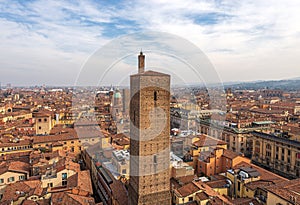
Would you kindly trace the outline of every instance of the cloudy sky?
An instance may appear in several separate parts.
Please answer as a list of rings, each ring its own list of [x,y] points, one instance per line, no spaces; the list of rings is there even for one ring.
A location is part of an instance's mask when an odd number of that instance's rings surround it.
[[[230,0],[226,1],[218,0],[175,0],[171,1],[163,0],[132,1],[84,0],[55,1],[41,0],[0,0],[0,81],[4,86],[7,82],[16,85],[74,85],[82,68],[91,56],[104,45],[121,36],[137,32],[150,31],[167,32],[186,39],[194,44],[206,54],[223,82],[234,81],[244,81],[292,78],[300,76],[300,0],[242,0]]]

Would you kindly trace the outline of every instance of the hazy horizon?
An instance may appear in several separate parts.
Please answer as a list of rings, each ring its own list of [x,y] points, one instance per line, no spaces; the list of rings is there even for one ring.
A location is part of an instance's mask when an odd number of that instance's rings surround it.
[[[27,85],[15,84],[7,83],[10,84],[9,86],[19,88],[28,88],[41,87],[45,86],[47,88],[57,88],[76,87],[108,87],[129,87],[129,85],[124,85],[120,86],[112,84],[96,85],[88,85],[82,86],[80,85],[76,86],[75,84],[71,85],[72,84],[66,85],[60,84],[54,85],[48,84],[50,85],[44,84],[37,84]],[[295,77],[297,78],[283,79],[277,79],[263,80],[259,80],[239,81],[233,81],[221,82],[224,86],[233,84],[248,83],[264,82],[281,81],[293,81],[295,80],[300,81],[300,77]],[[181,86],[204,86],[204,84],[203,83],[191,82],[192,83],[184,84],[171,84],[172,87]],[[1,84],[1,89],[7,88],[8,86],[7,84]]]

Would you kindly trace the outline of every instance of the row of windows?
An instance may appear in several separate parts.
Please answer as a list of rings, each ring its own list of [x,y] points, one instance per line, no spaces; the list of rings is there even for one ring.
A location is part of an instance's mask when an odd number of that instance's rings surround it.
[[[193,197],[188,197],[188,201],[186,202],[190,202],[193,201]],[[185,198],[183,198],[182,201],[185,202]]]
[[[65,144],[67,144],[67,141],[62,142]],[[69,142],[72,144],[74,144],[74,141]],[[87,142],[90,140],[86,139],[84,140]],[[95,141],[95,139],[91,139],[91,141]],[[81,143],[81,140],[79,140],[78,143]]]
[[[33,147],[30,145],[29,146],[15,147],[9,147],[5,149],[5,148],[0,149],[3,151],[7,151],[20,150],[29,149]]]
[[[9,177],[7,180],[8,183],[13,182],[15,181],[15,177]],[[21,180],[25,180],[25,176],[24,175],[22,175],[20,176],[19,177],[20,182]],[[4,179],[2,178],[0,178],[0,184],[3,184],[4,183]]]
[[[159,186],[162,184],[152,184],[147,187],[151,189],[155,187],[154,186],[158,187]],[[167,186],[168,185],[164,184],[164,188],[167,188]],[[147,186],[143,186],[143,189],[147,188],[145,187]]]
[[[88,142],[89,140],[90,139],[85,139],[85,142]],[[67,141],[62,142],[66,145],[67,143]],[[69,142],[72,144],[74,144],[74,141]],[[92,138],[91,141],[95,141],[96,140]],[[49,144],[45,144],[45,146],[49,146]],[[78,143],[81,143],[81,140],[79,140]],[[40,147],[41,147],[41,145],[37,145]],[[31,147],[31,146],[30,145],[30,147]]]
[[[276,142],[276,145],[287,146],[289,148],[292,146],[281,143]],[[261,142],[257,141],[255,142],[255,146],[260,147],[260,143]],[[267,144],[266,147],[266,149],[270,149],[273,147],[269,144]],[[276,152],[279,152],[280,148],[279,146],[276,146]],[[284,152],[284,148],[282,146],[281,150],[283,154]],[[296,148],[299,150],[300,150],[300,148]]]
[[[44,118],[44,122],[47,122],[47,118]],[[42,119],[38,119],[38,122],[42,122]]]
[[[269,144],[267,144],[266,147],[267,150],[271,150],[271,145]],[[283,148],[281,148],[281,152],[283,156],[285,153],[285,149]],[[257,147],[260,147],[260,142],[259,141],[255,141],[257,142],[255,143]],[[289,157],[291,154],[291,150],[288,150],[287,153]],[[279,152],[279,148],[280,147],[276,146],[276,152]]]

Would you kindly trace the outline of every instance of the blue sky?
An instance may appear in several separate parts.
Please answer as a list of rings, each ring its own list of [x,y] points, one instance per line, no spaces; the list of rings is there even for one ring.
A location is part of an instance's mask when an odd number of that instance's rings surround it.
[[[82,67],[90,56],[104,45],[114,39],[124,35],[147,30],[165,32],[183,37],[198,46],[208,57],[214,66],[222,81],[244,81],[292,78],[300,76],[300,60],[299,56],[300,50],[300,2],[296,0],[270,0],[266,1],[256,0],[230,0],[226,1],[218,0],[176,0],[172,1],[160,0],[136,1],[105,1],[91,0],[73,1],[22,0],[16,1],[0,0],[0,63],[0,80],[1,84],[11,83],[15,85],[73,85]]]

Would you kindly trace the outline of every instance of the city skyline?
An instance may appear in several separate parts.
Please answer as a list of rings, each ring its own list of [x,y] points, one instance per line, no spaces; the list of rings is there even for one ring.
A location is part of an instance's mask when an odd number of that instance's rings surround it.
[[[186,39],[194,44],[204,52],[214,66],[222,82],[289,79],[300,76],[300,70],[296,68],[300,61],[297,57],[300,43],[299,38],[300,29],[299,25],[300,15],[297,11],[300,2],[294,1],[283,2],[273,1],[264,2],[258,1],[245,1],[241,2],[233,1],[187,1],[183,2],[179,1],[172,4],[160,1],[149,1],[145,2],[133,1],[127,2],[123,1],[119,2],[92,1],[76,2],[67,1],[59,2],[35,1],[19,1],[11,2],[1,1],[1,9],[0,23],[2,28],[1,43],[1,79],[2,85],[9,83],[13,85],[74,85],[77,77],[89,56],[113,39],[136,32],[149,31],[167,32]],[[135,66],[130,65],[133,72]]]
[[[298,80],[285,82],[254,83],[248,89],[246,83],[222,89],[208,86],[204,89],[198,86],[179,87],[171,89],[171,75],[146,68],[145,54],[141,50],[138,56],[136,70],[130,77],[130,89],[120,89],[112,87],[91,89],[91,87],[75,89],[71,87],[56,89],[41,87],[25,89],[11,86],[6,89],[0,89],[0,203],[17,205],[21,204],[82,205],[149,205],[222,204],[226,205],[245,204],[260,204],[264,205],[283,204],[296,204],[299,193],[300,177],[300,94]],[[174,47],[164,43],[158,44],[181,57],[174,57],[190,68],[195,68],[195,61],[202,59],[202,71],[208,72],[197,77],[204,79],[204,83],[216,80],[210,64],[202,54],[192,47],[176,50],[182,45],[179,38]],[[113,75],[114,59],[119,59],[120,54],[114,55],[104,50],[90,60],[78,84],[83,85],[86,79],[93,83],[97,83],[97,66],[100,58],[101,65],[111,65],[105,72]],[[132,42],[127,41],[122,46],[130,52]],[[161,34],[146,35],[148,40]],[[169,34],[159,38],[167,37],[174,40]],[[107,78],[105,73],[100,79]],[[121,72],[118,66],[117,72]],[[107,59],[102,56],[111,57]]]

